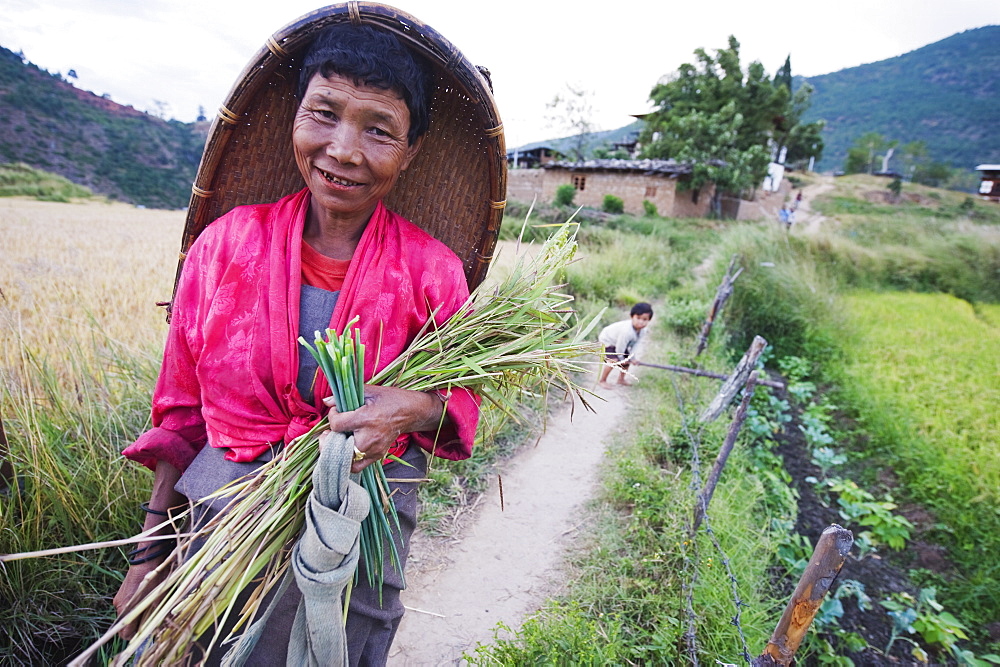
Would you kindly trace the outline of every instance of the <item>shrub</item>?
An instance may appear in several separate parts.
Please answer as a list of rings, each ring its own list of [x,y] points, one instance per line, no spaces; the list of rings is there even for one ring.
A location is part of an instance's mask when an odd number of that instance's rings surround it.
[[[897,177],[891,181],[887,187],[888,190],[897,198],[899,197],[902,189],[902,183],[901,178]]]
[[[614,214],[620,214],[624,213],[624,203],[622,198],[610,194],[606,194],[603,199],[602,208],[603,212]]]
[[[572,184],[565,184],[557,187],[554,203],[558,206],[571,206],[575,197],[576,189]]]
[[[643,203],[644,215],[648,217],[652,217],[657,216],[658,213],[655,204],[654,204],[648,200],[644,200]]]

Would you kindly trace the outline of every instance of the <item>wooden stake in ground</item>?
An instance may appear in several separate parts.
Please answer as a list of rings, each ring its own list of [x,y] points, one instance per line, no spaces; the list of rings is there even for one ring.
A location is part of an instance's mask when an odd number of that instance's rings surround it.
[[[763,653],[752,661],[752,667],[787,666],[791,664],[795,654],[827,593],[835,580],[853,544],[853,534],[839,525],[833,524],[823,531],[807,566],[782,616]]]
[[[738,256],[734,254],[724,277],[717,290],[715,298],[712,304],[698,340],[695,356],[699,356],[707,346],[710,333],[716,318],[733,292],[733,284],[742,271],[742,266],[737,272],[733,273]]]
[[[717,418],[731,402],[740,388],[744,386],[750,374],[756,367],[757,362],[767,344],[766,340],[759,336],[755,336],[749,348],[728,379],[723,385],[718,394],[700,416],[699,420],[704,423],[709,423]]]
[[[753,395],[756,382],[755,376],[751,373],[746,381],[743,397],[730,426],[729,430],[704,487],[697,499],[691,533],[696,533],[706,512],[723,469],[732,450],[747,415],[747,410]]]

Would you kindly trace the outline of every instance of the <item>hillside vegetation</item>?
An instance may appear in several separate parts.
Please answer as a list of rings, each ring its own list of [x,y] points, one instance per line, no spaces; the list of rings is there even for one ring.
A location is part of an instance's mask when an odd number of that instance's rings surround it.
[[[813,77],[795,77],[794,88],[798,89],[806,82],[814,87],[810,106],[803,116],[803,123],[825,120],[823,158],[816,163],[817,171],[841,169],[852,143],[865,133],[873,132],[903,144],[920,141],[926,143],[929,159],[958,169],[971,170],[978,164],[1000,162],[1000,140],[995,130],[1000,122],[1000,26],[988,26],[963,32],[897,57]],[[590,151],[623,139],[630,133],[642,129],[640,122],[614,130],[591,134],[585,143]],[[569,137],[531,143],[521,149],[545,145],[565,152],[574,141]],[[792,53],[790,62],[794,68],[796,54]],[[890,162],[890,168],[898,168],[898,164]]]
[[[0,128],[0,162],[22,163],[57,174],[94,192],[124,201],[159,208],[182,208],[188,204],[191,187],[206,137],[204,125],[166,121],[76,88],[57,75],[44,71],[7,49],[0,47]]]
[[[978,164],[1000,162],[1000,141],[995,130],[1000,120],[1000,26],[989,26],[963,32],[894,58],[804,79],[815,88],[810,109],[804,114],[807,120],[825,119],[826,125],[823,135],[825,146],[821,168],[840,168],[853,141],[866,132],[876,132],[901,143],[924,141],[932,159],[959,168],[972,169]]]

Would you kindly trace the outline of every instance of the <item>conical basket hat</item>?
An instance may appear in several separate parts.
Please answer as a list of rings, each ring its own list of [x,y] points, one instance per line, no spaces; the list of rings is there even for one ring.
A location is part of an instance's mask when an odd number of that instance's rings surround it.
[[[384,202],[387,207],[412,221],[450,247],[463,262],[470,289],[484,279],[495,244],[504,208],[506,185],[506,154],[502,125],[493,98],[487,71],[473,67],[455,47],[433,29],[398,9],[376,3],[352,2],[321,8],[296,20],[274,34],[246,66],[213,123],[194,184],[181,249],[181,263],[189,247],[209,223],[238,205],[272,202],[305,187],[294,160],[291,143],[292,120],[298,105],[296,94],[301,58],[305,49],[320,30],[337,23],[368,24],[391,33],[430,64],[437,82],[431,101],[430,124],[420,151]]]

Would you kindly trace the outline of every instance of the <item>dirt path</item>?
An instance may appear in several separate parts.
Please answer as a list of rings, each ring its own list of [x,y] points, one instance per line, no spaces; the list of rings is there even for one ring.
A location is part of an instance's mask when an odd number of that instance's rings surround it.
[[[518,629],[523,619],[558,589],[560,565],[569,541],[582,522],[579,510],[592,495],[597,471],[609,439],[627,409],[628,389],[596,390],[607,401],[592,400],[596,413],[587,412],[578,405],[571,420],[567,406],[550,419],[546,431],[536,446],[530,446],[507,463],[502,473],[504,508],[502,512],[496,479],[460,535],[450,540],[415,534],[407,571],[408,587],[402,598],[408,610],[397,635],[388,664],[396,666],[460,664],[461,654],[493,639],[493,629],[499,621]]]
[[[803,198],[796,212],[796,227],[808,234],[816,234],[821,228],[822,223],[828,220],[825,216],[813,210],[811,206],[813,199],[832,190],[834,185],[832,176],[820,175],[816,182],[802,189]]]

